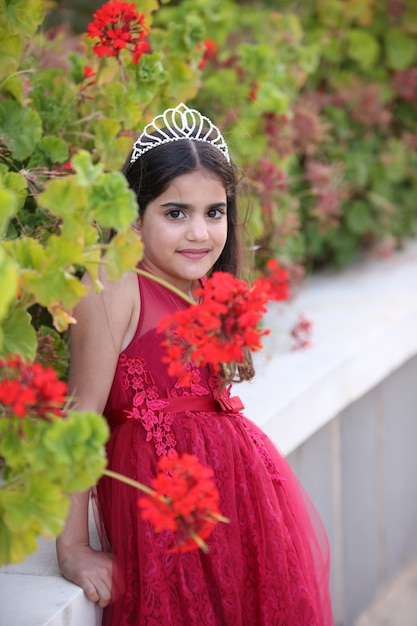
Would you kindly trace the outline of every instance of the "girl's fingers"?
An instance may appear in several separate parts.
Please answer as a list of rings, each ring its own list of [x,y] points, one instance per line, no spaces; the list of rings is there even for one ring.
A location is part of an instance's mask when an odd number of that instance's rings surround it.
[[[90,580],[83,585],[83,589],[88,599],[93,602],[98,604],[102,608],[106,607],[110,602],[112,598],[111,589],[111,580],[109,581],[103,579],[99,579],[94,582]]]

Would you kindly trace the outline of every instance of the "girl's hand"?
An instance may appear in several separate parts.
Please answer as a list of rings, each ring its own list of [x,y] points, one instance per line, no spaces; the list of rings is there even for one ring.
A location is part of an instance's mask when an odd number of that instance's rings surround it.
[[[103,608],[115,600],[114,593],[112,597],[112,584],[113,562],[111,554],[106,553],[94,550],[88,546],[71,547],[73,548],[64,554],[58,553],[59,566],[64,577],[81,587],[84,591],[88,599]]]

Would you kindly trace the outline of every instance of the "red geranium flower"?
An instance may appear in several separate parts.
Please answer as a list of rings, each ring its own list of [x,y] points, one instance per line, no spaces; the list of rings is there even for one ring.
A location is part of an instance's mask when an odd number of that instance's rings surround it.
[[[265,263],[266,273],[253,281],[253,290],[259,289],[269,296],[266,299],[274,301],[283,301],[288,300],[290,296],[288,282],[288,272],[281,267],[276,259],[270,259]]]
[[[15,415],[20,418],[27,416],[47,419],[52,416],[61,416],[67,389],[66,383],[58,380],[55,370],[50,367],[44,368],[38,363],[28,363],[23,361],[20,355],[0,359],[0,414],[7,416]]]
[[[83,81],[87,81],[83,84],[83,88],[85,88],[94,84],[95,83],[95,79],[96,73],[92,68],[88,66],[84,66],[83,77]],[[90,80],[87,79],[92,79]]]
[[[137,63],[141,55],[149,50],[149,45],[145,40],[149,30],[145,24],[145,16],[137,11],[135,5],[117,0],[110,0],[93,14],[93,20],[87,27],[88,37],[100,40],[94,46],[93,50],[98,57],[107,56],[114,56],[118,57],[121,49],[128,48],[132,53],[132,59],[133,63]]]
[[[306,348],[310,347],[311,345],[312,322],[303,315],[300,315],[299,319],[291,331],[291,336],[295,339],[295,343],[292,349],[294,350]]]
[[[271,300],[283,300],[288,299],[287,273],[281,269],[277,262],[271,261],[268,266],[269,275],[256,279],[251,288],[243,281],[226,272],[215,272],[207,281],[204,287],[196,292],[196,298],[201,298],[201,303],[163,318],[159,323],[158,328],[160,332],[166,331],[166,337],[162,343],[168,354],[163,360],[169,364],[168,371],[170,375],[183,377],[185,383],[187,379],[186,362],[191,359],[198,365],[211,364],[216,371],[220,370],[222,363],[243,362],[245,348],[255,351],[262,349],[261,337],[269,332],[260,328],[260,321],[266,311],[266,303]]]
[[[256,101],[258,93],[259,85],[257,82],[252,82],[250,88],[248,96],[249,100],[253,102],[254,101]]]
[[[205,39],[203,43],[204,48],[202,57],[199,64],[199,68],[202,69],[206,65],[208,60],[215,59],[217,55],[218,47],[214,40],[210,39]],[[201,48],[200,44],[197,49]]]
[[[206,549],[204,541],[211,533],[218,521],[227,521],[220,513],[218,504],[219,500],[219,494],[213,479],[213,470],[202,465],[194,455],[185,454],[181,457],[174,451],[169,457],[161,457],[158,466],[159,473],[150,484],[154,492],[138,499],[142,518],[150,521],[157,532],[168,530],[176,533],[176,545],[172,550],[184,552],[199,547]]]

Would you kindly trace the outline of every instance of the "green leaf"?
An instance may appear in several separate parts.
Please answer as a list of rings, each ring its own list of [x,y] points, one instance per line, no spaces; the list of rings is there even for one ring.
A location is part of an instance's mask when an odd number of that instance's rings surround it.
[[[80,150],[72,159],[72,164],[77,174],[76,181],[82,187],[88,187],[98,180],[102,173],[103,168],[101,164],[94,165],[90,154],[84,150]]]
[[[23,108],[16,102],[12,100],[5,100],[1,102],[0,113],[0,136],[3,137],[6,145],[12,152],[15,159],[22,161],[31,155],[41,137],[42,131],[42,124],[39,114],[35,111],[28,108]]]
[[[43,136],[39,143],[38,147],[51,163],[62,163],[68,160],[68,147],[65,141],[59,137],[51,136]]]
[[[99,95],[98,105],[103,114],[112,119],[122,123],[124,127],[131,128],[138,128],[142,117],[141,109],[138,105],[138,101],[150,101],[144,98],[139,100],[138,94],[143,93],[141,89],[142,83],[137,80],[133,71],[129,71],[129,75],[132,75],[132,85],[129,84],[129,94],[126,93],[126,87],[120,83],[114,82],[103,86]],[[133,92],[134,96],[130,94],[130,90]],[[149,89],[146,83],[146,88]],[[153,95],[155,90],[152,90]]]
[[[363,69],[368,71],[377,63],[380,53],[380,47],[376,38],[367,31],[359,29],[352,29],[347,32],[348,49],[347,51],[348,57],[358,63]]]
[[[63,245],[70,245],[70,241],[75,241],[79,244],[81,244],[86,247],[93,246],[97,243],[99,237],[99,233],[95,225],[90,224],[82,213],[74,211],[73,213],[65,216],[65,220],[61,227],[61,231],[62,241],[66,243]],[[89,250],[86,254],[90,254]]]
[[[106,253],[107,273],[110,280],[114,280],[120,278],[124,272],[132,270],[142,258],[143,254],[143,245],[136,233],[132,230],[129,230],[124,233],[120,233],[113,238]]]
[[[2,34],[5,31],[13,35],[23,36],[30,36],[35,33],[39,25],[43,20],[46,8],[46,4],[44,0],[4,0],[0,2],[1,14],[0,22]]]
[[[62,531],[68,512],[70,502],[68,497],[64,491],[65,485],[57,485],[51,484],[50,478],[46,475],[37,475],[30,483],[30,490],[28,495],[29,519],[34,521],[39,525],[40,531],[45,537],[55,537]]]
[[[108,119],[98,120],[94,126],[96,145],[100,146],[104,150],[109,148],[111,143],[113,142],[117,135],[120,130],[121,126],[118,122]]]
[[[86,252],[84,256],[83,266],[93,282],[96,293],[100,293],[102,289],[102,284],[99,277],[99,268],[102,261],[101,249],[96,248]]]
[[[37,346],[37,339],[35,331],[31,323],[31,317],[26,311],[20,308],[14,308],[9,317],[5,319],[2,325],[3,335],[3,344],[1,348],[2,355],[13,354],[21,354],[23,358],[31,361],[35,358]]]
[[[18,283],[18,270],[15,261],[8,257],[3,247],[0,246],[0,295],[1,293],[0,302],[0,321],[6,315],[9,305],[17,295]]]
[[[3,242],[3,245],[6,253],[16,260],[19,265],[23,268],[29,268],[40,269],[43,264],[45,256],[45,251],[41,243],[37,240],[26,237],[27,238],[16,239],[11,241]]]
[[[389,29],[385,38],[385,49],[388,66],[394,70],[403,70],[411,66],[417,58],[417,43],[414,36],[408,35],[403,31],[398,29]]]
[[[16,213],[18,209],[17,197],[14,192],[4,187],[0,180],[0,236],[3,236],[7,229],[10,220]]]
[[[104,167],[109,170],[115,170],[120,168],[120,166],[124,161],[132,144],[131,138],[125,137],[117,137],[121,127],[119,123],[109,119],[104,119],[97,122],[94,127],[95,133],[95,142],[98,153],[103,162]]]
[[[260,113],[267,112],[273,112],[278,115],[285,114],[289,108],[289,100],[288,95],[281,90],[266,82],[262,82],[259,87],[257,94],[257,98],[254,104],[254,109],[259,111]]]
[[[167,87],[166,93],[166,97],[174,101],[181,101],[186,102],[197,96],[199,78],[196,72],[192,70],[188,64],[181,58],[172,58],[167,70],[170,83]]]
[[[17,423],[10,419],[2,419],[0,422],[0,455],[5,459],[6,463],[3,472],[2,479],[8,480],[10,475],[20,472],[25,468],[24,442],[25,438],[21,436],[25,430],[26,422],[24,421]]]
[[[107,174],[103,174],[92,186],[89,190],[89,196],[88,200],[89,206],[97,222],[106,228],[113,228],[117,230],[124,230],[130,226],[137,218],[138,212],[136,198],[135,194],[128,186],[126,179],[120,171]]]
[[[136,80],[140,83],[151,84],[155,85],[164,83],[167,78],[167,73],[164,67],[160,53],[154,53],[150,54],[142,55],[137,65],[132,68],[135,73]]]
[[[62,304],[65,309],[72,309],[77,303],[87,292],[89,288],[84,285],[73,275],[61,268],[45,272],[39,272],[31,270],[23,271],[21,275],[22,287],[35,296],[37,302],[49,308],[58,304]]]
[[[71,77],[76,84],[80,84],[84,78],[84,69],[88,63],[83,55],[76,52],[70,52],[68,55],[68,61],[70,69]]]
[[[7,526],[17,534],[42,534],[46,537],[54,537],[58,535],[64,525],[69,506],[69,500],[60,487],[53,484],[49,478],[35,473],[28,482],[18,489],[8,490],[3,494],[4,520]]]
[[[5,36],[0,38],[0,79],[7,77],[17,70],[23,45],[22,41],[19,36]]]
[[[139,11],[141,11],[146,17],[146,24],[149,26],[151,23],[151,13],[155,11],[159,8],[159,4],[157,0],[135,0],[135,3]]]
[[[1,175],[2,182],[5,188],[13,192],[15,196],[17,203],[17,210],[20,210],[24,204],[28,194],[27,190],[27,186],[25,178],[21,174],[12,171],[8,171],[2,177]],[[0,201],[0,216],[4,209]]]
[[[348,227],[351,232],[357,235],[362,235],[372,229],[372,217],[367,203],[363,200],[356,200],[351,202],[347,208],[346,215],[346,222]]]
[[[103,416],[90,412],[70,411],[68,418],[61,420],[56,420],[44,434],[43,443],[48,451],[52,453],[57,465],[63,468],[67,467],[67,471],[63,473],[62,478],[64,489],[69,492],[85,490],[95,484],[104,471],[106,464],[106,458],[104,446],[109,436],[108,426]]]
[[[56,269],[58,271],[65,268],[70,268],[74,264],[82,264],[84,252],[83,246],[80,240],[73,240],[64,238],[62,235],[51,235],[48,240],[47,243],[48,265],[50,270]]]
[[[25,104],[24,103],[23,83],[19,74],[15,75],[9,75],[6,80],[3,81],[0,88],[6,93],[12,95],[15,100],[21,105]]]
[[[86,205],[87,191],[84,186],[80,186],[79,178],[73,175],[60,179],[55,179],[49,182],[44,190],[38,197],[38,202],[40,206],[48,210],[55,215],[64,218]]]
[[[5,511],[3,518],[9,528],[12,529],[16,533],[21,533],[27,531],[33,525],[32,514],[32,504],[28,498],[28,491],[25,485],[19,485],[18,488],[6,491],[3,495],[2,502]],[[35,522],[37,530],[39,531],[39,526],[37,522]]]
[[[38,526],[29,530],[24,533],[19,533],[5,523],[5,509],[2,502],[4,489],[0,487],[0,567],[10,563],[18,563],[24,560],[26,556],[35,552],[38,547],[37,539],[39,535],[39,530]]]

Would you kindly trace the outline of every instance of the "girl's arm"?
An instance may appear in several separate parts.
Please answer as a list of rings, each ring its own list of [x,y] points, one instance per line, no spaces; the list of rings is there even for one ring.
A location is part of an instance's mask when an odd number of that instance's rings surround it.
[[[62,574],[69,580],[82,587],[88,599],[104,608],[110,603],[112,596],[112,559],[110,554],[93,550],[89,545],[88,522],[88,512],[89,492],[75,494],[71,495],[71,505],[64,530],[58,538],[56,543],[58,562]]]
[[[69,392],[73,400],[73,407],[79,410],[90,410],[101,414],[104,409],[112,383],[119,354],[130,341],[136,329],[139,313],[139,297],[136,273],[127,273],[118,281],[108,282],[103,271],[100,276],[105,288],[100,295],[95,294],[88,276],[83,279],[84,283],[90,285],[90,291],[81,301],[74,311],[74,316],[77,321],[71,330],[71,362],[69,382]],[[57,540],[57,551],[58,561],[62,574],[67,578],[82,587],[89,599],[103,607],[111,601],[112,567],[112,558],[110,554],[93,550],[89,545],[88,518],[89,492],[73,494],[69,513],[63,532]]]

